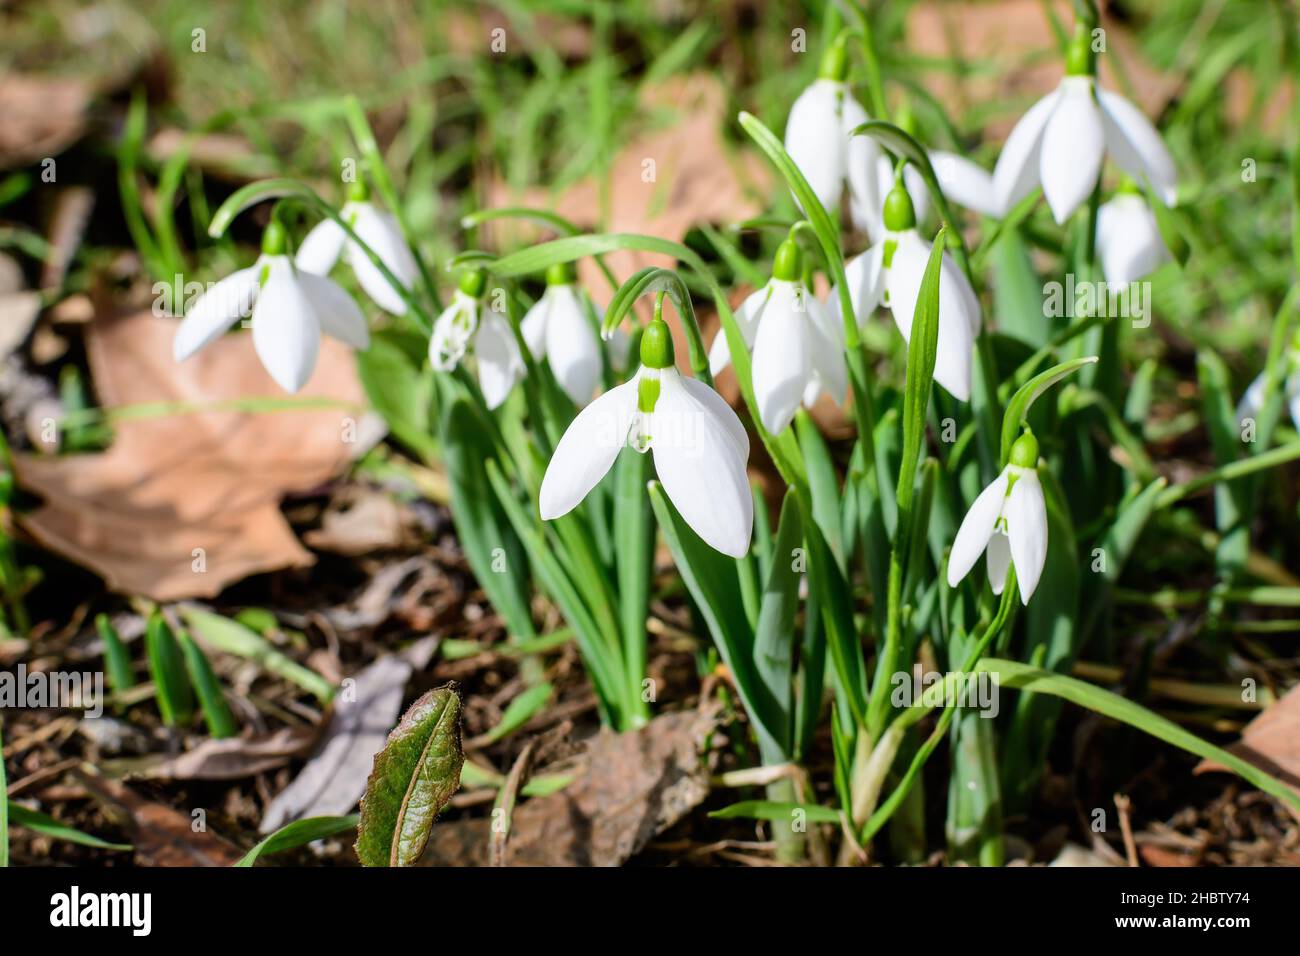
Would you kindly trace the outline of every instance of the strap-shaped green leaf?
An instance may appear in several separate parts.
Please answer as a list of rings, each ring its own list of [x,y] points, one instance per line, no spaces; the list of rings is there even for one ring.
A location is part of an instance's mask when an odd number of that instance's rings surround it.
[[[1021,427],[1033,402],[1054,384],[1080,368],[1097,362],[1097,356],[1089,356],[1056,365],[1034,377],[1018,389],[1008,404],[1004,415],[1001,436],[1001,464],[1005,465],[1009,459],[1011,447],[1019,435]]]
[[[485,462],[495,458],[495,449],[488,432],[472,402],[459,392],[448,389],[444,394],[453,397],[444,412],[441,424],[442,443],[451,493],[451,514],[464,552],[476,579],[516,640],[530,640],[536,636],[527,595],[523,589],[527,579],[526,562],[516,535],[498,507],[488,483],[483,480]],[[500,561],[504,557],[507,573],[499,573]]]
[[[777,740],[785,719],[781,708],[759,676],[754,659],[754,638],[743,606],[737,573],[738,563],[706,545],[684,521],[669,501],[658,482],[650,482],[649,493],[654,513],[683,580],[704,619],[714,643],[733,676],[750,719],[761,726]]]
[[[796,812],[805,813],[807,822],[839,825],[842,821],[841,812],[835,809],[817,804],[802,804],[752,800],[739,802],[709,813],[709,817],[716,819],[752,819],[774,821],[789,821]]]
[[[195,642],[187,633],[181,631],[176,635],[183,657],[186,670],[198,700],[211,737],[217,739],[232,737],[237,733],[237,724],[224,696],[222,688],[207,659]]]
[[[1237,756],[1205,741],[1169,720],[1125,698],[1090,683],[1009,660],[983,658],[975,669],[995,674],[1001,686],[1054,695],[1134,727],[1197,756],[1219,763],[1263,791],[1278,798],[1294,809],[1300,810],[1300,796],[1280,781]]]
[[[132,849],[132,845],[109,842],[75,829],[42,812],[31,809],[7,799],[3,801],[7,806],[8,822],[15,826],[21,826],[47,837],[54,839],[100,849],[127,851]],[[0,854],[0,866],[7,865],[4,855]],[[4,813],[0,811],[0,823],[4,822]]]
[[[409,708],[377,756],[361,802],[356,851],[363,866],[408,866],[417,861],[426,846],[434,820],[459,787],[460,773],[464,758],[461,745],[460,700],[452,684],[428,691]]]
[[[252,847],[234,866],[240,868],[252,867],[260,857],[305,845],[314,841],[353,829],[357,826],[359,817],[355,814],[346,816],[325,816],[300,819],[285,825]]]
[[[333,698],[334,688],[323,676],[287,657],[260,635],[238,621],[207,611],[192,605],[181,605],[180,612],[186,624],[204,643],[220,651],[249,659],[267,671],[296,684],[314,695],[323,703],[327,703]]]
[[[762,593],[755,632],[754,655],[757,673],[780,711],[781,724],[765,729],[785,761],[792,757],[793,703],[792,695],[795,634],[794,624],[799,601],[799,585],[802,578],[796,552],[801,545],[803,535],[796,493],[791,489],[786,495],[782,505],[770,569]]]
[[[182,653],[172,632],[159,612],[155,611],[148,619],[145,636],[146,648],[150,673],[155,686],[157,706],[164,724],[171,727],[188,725],[193,717],[194,699],[187,677]]]

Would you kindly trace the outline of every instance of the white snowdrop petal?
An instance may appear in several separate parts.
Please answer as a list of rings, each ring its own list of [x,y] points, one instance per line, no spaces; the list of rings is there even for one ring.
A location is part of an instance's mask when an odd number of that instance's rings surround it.
[[[523,361],[512,329],[505,319],[491,310],[485,310],[481,316],[478,329],[474,337],[474,351],[477,363],[479,383],[488,409],[495,409],[503,403],[523,372]]]
[[[675,370],[665,370],[653,419],[652,447],[658,477],[666,494],[688,525],[712,548],[736,558],[746,555],[752,535],[753,501],[746,473],[746,462],[736,445],[733,426],[716,414],[712,405],[706,405]]]
[[[816,402],[819,392],[824,388],[834,402],[842,401],[848,387],[847,367],[843,343],[842,325],[819,300],[808,293],[806,297],[806,307],[811,323],[810,329],[811,359],[813,378],[805,391],[803,403],[810,407]]]
[[[359,306],[343,288],[325,276],[303,271],[297,274],[296,280],[312,304],[322,331],[355,349],[364,350],[369,347],[369,333],[366,319]]]
[[[527,312],[521,323],[521,332],[532,356],[540,361],[545,355],[546,329],[552,301],[549,287]]]
[[[317,360],[320,340],[320,327],[311,302],[303,288],[296,280],[286,260],[282,266],[272,267],[271,273],[257,298],[252,317],[252,337],[255,350],[263,365],[276,383],[287,392],[297,392],[310,378]]]
[[[295,263],[300,270],[319,275],[326,275],[332,270],[342,252],[347,236],[341,225],[331,218],[326,218],[321,221],[308,232],[299,246],[295,258]]]
[[[739,307],[734,310],[733,315],[747,347],[752,349],[757,332],[758,323],[769,296],[769,286],[765,285],[746,297]],[[720,325],[715,335],[709,351],[710,371],[712,375],[717,376],[730,364],[731,356],[724,329]]]
[[[417,268],[413,255],[402,236],[399,224],[394,216],[366,203],[356,205],[356,217],[353,227],[359,238],[372,248],[403,288],[409,290],[415,281]],[[357,243],[348,243],[347,250],[349,262],[362,288],[381,308],[393,315],[404,315],[407,307],[400,293],[384,276]]]
[[[1285,382],[1286,399],[1288,408],[1293,424],[1300,430],[1300,373],[1293,372],[1287,378]]]
[[[880,147],[874,139],[868,135],[850,136],[853,130],[869,120],[869,116],[863,106],[849,93],[845,94],[841,116],[841,127],[845,140],[845,174],[850,195],[850,209],[855,227],[866,232],[873,238],[879,237],[883,229],[881,214],[885,194],[875,177],[875,168],[882,157]]]
[[[945,257],[941,262],[939,300],[939,327],[934,378],[941,386],[960,401],[969,401],[973,352],[974,330],[978,325],[978,305],[973,293],[958,277],[958,268]],[[898,235],[892,262],[886,277],[891,312],[905,341],[910,342],[910,335],[921,284],[931,248],[912,229]]]
[[[778,434],[788,426],[801,402],[803,393],[811,374],[811,356],[808,314],[796,308],[793,283],[773,282],[772,298],[764,310],[753,352],[752,380],[760,417],[765,428],[773,434]]]
[[[988,545],[1004,503],[1008,481],[1007,474],[1003,472],[979,494],[963,519],[953,543],[948,562],[947,580],[950,587],[955,587],[969,572]]]
[[[1039,180],[1039,161],[1044,131],[1061,95],[1059,88],[1036,102],[1017,123],[1010,133],[996,164],[993,174],[995,200],[999,210],[1007,210],[1030,193]]]
[[[1154,214],[1140,197],[1132,195],[1121,195],[1102,205],[1098,212],[1097,248],[1106,282],[1111,285],[1127,285],[1144,277],[1172,258],[1164,244]]]
[[[540,517],[547,520],[560,517],[576,507],[609,470],[624,446],[636,409],[639,375],[601,395],[579,412],[561,438],[544,475],[539,496]]]
[[[457,294],[435,321],[430,341],[429,356],[432,367],[439,371],[452,371],[463,357],[470,338],[477,327],[478,303]]]
[[[1045,502],[1040,482],[1035,472],[1021,473],[1011,489],[1005,511],[1012,558],[1023,604],[1027,605],[1040,580],[1046,558],[1048,530]]]
[[[553,298],[546,325],[546,355],[557,382],[575,404],[581,405],[589,401],[602,373],[602,363],[599,340],[584,311],[583,306],[572,286],[553,286],[547,293]]]
[[[934,149],[929,155],[941,188],[949,201],[975,211],[985,216],[999,218],[1005,214],[998,201],[992,174],[974,162],[958,154]]]
[[[1236,414],[1239,426],[1246,418],[1257,419],[1263,408],[1267,371],[1260,373],[1251,383],[1236,406]]]
[[[867,320],[880,303],[885,290],[885,274],[883,266],[884,242],[879,242],[863,253],[849,260],[845,265],[845,270],[850,299],[859,328],[865,325]],[[828,299],[834,320],[841,321],[838,293],[838,286],[831,289]]]
[[[173,353],[175,361],[180,362],[220,336],[240,317],[248,315],[258,294],[261,263],[255,266],[239,270],[216,283],[194,302],[177,328],[173,341]]]
[[[1116,164],[1141,184],[1147,178],[1166,204],[1172,206],[1176,201],[1177,176],[1173,159],[1156,129],[1139,109],[1122,96],[1099,88],[1098,95],[1104,120],[1106,145]]]
[[[1008,569],[1011,563],[1012,558],[1009,538],[999,531],[995,531],[990,538],[985,553],[987,574],[993,593],[1000,596],[1004,589]]]
[[[678,380],[690,396],[706,408],[725,428],[740,458],[747,461],[749,456],[750,448],[749,438],[737,414],[722,396],[703,382],[679,374]]]
[[[845,161],[847,149],[840,118],[840,98],[845,86],[828,80],[818,80],[802,92],[791,108],[785,132],[785,148],[808,182],[813,191],[832,217],[837,217],[846,172]]]
[[[1062,83],[1060,100],[1044,131],[1039,161],[1039,173],[1046,199],[1056,221],[1061,224],[1090,196],[1097,183],[1105,153],[1106,136],[1101,112],[1094,98],[1091,83],[1078,77],[1067,77]]]

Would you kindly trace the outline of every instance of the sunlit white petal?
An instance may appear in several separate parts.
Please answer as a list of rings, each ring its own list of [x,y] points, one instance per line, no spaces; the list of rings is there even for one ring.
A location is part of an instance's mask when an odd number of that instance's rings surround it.
[[[652,447],[656,471],[666,494],[683,518],[708,546],[738,559],[748,552],[752,532],[753,502],[745,470],[745,459],[736,444],[735,426],[724,419],[736,417],[728,407],[726,415],[721,417],[715,405],[703,403],[695,390],[688,389],[675,369],[663,370],[660,393],[654,412]]]
[[[1117,165],[1140,183],[1148,179],[1166,204],[1172,206],[1176,201],[1176,170],[1172,157],[1156,129],[1139,109],[1123,97],[1113,92],[1098,89],[1098,94],[1105,127],[1105,137],[1108,150]]]
[[[327,277],[306,272],[298,272],[296,279],[311,303],[322,331],[358,350],[365,350],[369,345],[369,334],[366,319],[359,306],[344,289]]]
[[[403,288],[409,290],[415,281],[417,268],[414,258],[402,235],[399,224],[393,215],[382,211],[368,203],[356,203],[353,227],[361,241],[372,248]],[[407,306],[399,291],[387,280],[357,243],[348,243],[347,251],[349,262],[362,288],[381,308],[393,315],[405,315]]]
[[[577,506],[608,471],[625,445],[636,407],[639,376],[602,394],[584,408],[573,420],[557,445],[544,475],[539,496],[540,517],[547,520],[562,516]]]
[[[1106,139],[1102,115],[1093,94],[1093,85],[1090,79],[1083,77],[1065,77],[1060,86],[1060,99],[1044,130],[1039,163],[1039,172],[1044,194],[1057,222],[1062,224],[1078,206],[1088,199],[1097,183],[1105,153]]]
[[[1008,481],[1007,475],[1003,472],[979,494],[964,518],[957,532],[948,560],[947,580],[950,587],[955,587],[969,572],[988,545],[1005,500]]]
[[[999,204],[992,174],[970,160],[953,153],[935,150],[929,154],[937,178],[946,198],[950,201],[989,217],[1001,217],[1005,212]]]
[[[308,232],[299,246],[295,258],[295,263],[299,270],[319,275],[326,275],[332,270],[342,252],[347,236],[341,225],[330,217],[321,221]]]
[[[1008,536],[1022,602],[1027,605],[1040,580],[1045,562],[1048,536],[1045,500],[1038,477],[1031,469],[1019,470],[1020,478],[1012,485],[1005,509]]]
[[[959,401],[969,400],[974,335],[978,325],[978,305],[955,264],[949,264],[946,252],[941,263],[939,297],[939,327],[934,379]],[[912,229],[898,235],[892,262],[886,274],[890,310],[905,341],[910,341],[910,334],[921,284],[931,249]]]
[[[846,173],[846,144],[840,116],[844,84],[822,79],[813,83],[797,98],[790,111],[785,134],[785,147],[791,158],[803,173],[813,191],[832,217],[837,216]]]
[[[583,404],[589,400],[601,376],[602,362],[598,337],[589,320],[580,299],[571,285],[552,286],[546,293],[552,304],[546,320],[546,356],[558,383],[575,404]]]
[[[270,265],[268,277],[257,298],[252,315],[252,337],[255,350],[263,365],[276,383],[287,392],[297,392],[309,379],[314,369],[319,351],[320,327],[311,301],[294,274],[288,259]]]
[[[177,328],[173,341],[173,354],[176,361],[182,361],[221,335],[238,319],[248,315],[258,294],[261,263],[254,266],[239,270],[216,283],[194,302]]]
[[[523,374],[524,368],[521,354],[513,332],[507,320],[492,310],[484,310],[474,340],[474,352],[477,363],[479,383],[488,409],[494,409],[504,402],[513,386]]]
[[[804,305],[796,301],[796,286],[790,282],[772,281],[772,297],[764,310],[758,330],[753,353],[752,380],[761,422],[770,433],[777,434],[788,426],[801,402],[804,390],[811,375],[810,321]]]
[[[1003,591],[1007,574],[1012,558],[1010,541],[1008,537],[1000,531],[995,531],[990,537],[985,554],[987,575],[994,595],[1001,595]]]
[[[1032,191],[1039,181],[1039,167],[1043,134],[1061,96],[1059,88],[1041,99],[1025,113],[1010,133],[996,164],[993,175],[995,196],[998,210],[1008,210]]]

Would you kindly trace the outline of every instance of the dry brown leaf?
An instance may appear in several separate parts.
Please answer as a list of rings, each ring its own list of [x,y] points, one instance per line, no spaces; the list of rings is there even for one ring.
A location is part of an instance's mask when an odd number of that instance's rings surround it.
[[[618,734],[603,729],[588,745],[572,783],[561,792],[525,802],[513,812],[509,840],[510,864],[530,866],[618,866],[645,847],[649,840],[687,814],[708,795],[710,770],[706,742],[717,720],[710,711],[688,711],[660,716],[639,730]],[[436,824],[421,865],[438,866],[487,865],[492,821],[477,819]]]
[[[580,182],[556,198],[539,189],[522,196],[513,195],[505,184],[499,181],[488,186],[489,206],[522,204],[549,208],[583,228],[603,228],[608,231],[641,233],[677,241],[698,223],[733,223],[759,214],[771,191],[772,173],[755,151],[736,151],[726,143],[722,132],[729,121],[726,90],[717,78],[700,73],[673,78],[644,92],[641,107],[647,111],[678,110],[678,120],[669,126],[652,129],[627,143],[614,159],[609,174],[610,206],[608,223],[600,225],[600,190],[595,180]],[[668,257],[627,251],[605,257],[617,277],[625,278],[646,265],[672,265]],[[592,289],[604,291],[608,283],[588,259],[581,263],[583,281]],[[654,181],[646,181],[647,160],[654,161]]]
[[[263,413],[209,412],[152,416],[117,422],[112,447],[102,454],[48,458],[21,454],[15,462],[19,482],[46,500],[42,507],[20,520],[39,543],[103,575],[111,589],[163,601],[214,596],[227,584],[255,573],[310,564],[314,559],[296,540],[277,504],[286,493],[309,490],[342,470],[358,446],[348,441],[348,422],[361,418],[363,395],[349,349],[325,338],[315,373],[299,396],[339,402],[336,407]],[[241,331],[223,337],[183,364],[173,362],[171,344],[177,320],[142,311],[94,321],[86,329],[86,346],[95,387],[105,409],[156,402],[209,403],[255,397],[284,397],[255,359],[249,333]]]
[[[1300,794],[1300,685],[1297,685],[1248,723],[1242,733],[1242,740],[1225,749],[1282,781]],[[1202,760],[1195,769],[1196,774],[1216,771],[1227,772],[1227,768],[1211,760]]]
[[[282,766],[308,750],[317,735],[314,728],[286,728],[264,735],[218,739],[206,738],[192,749],[173,756],[159,755],[103,761],[102,768],[108,775],[126,778],[163,779],[225,780],[246,778]]]
[[[382,749],[390,731],[397,722],[407,682],[413,673],[424,669],[436,650],[440,639],[427,636],[399,653],[381,656],[356,675],[351,694],[337,698],[330,721],[315,752],[298,775],[267,807],[259,828],[267,834],[298,818],[346,814],[361,800],[377,752]]]
[[[1000,0],[994,3],[963,0],[938,4],[916,4],[909,10],[906,29],[908,49],[918,57],[931,58],[936,62],[995,60],[1000,68],[987,73],[969,74],[936,69],[925,76],[924,85],[956,116],[962,116],[970,107],[991,102],[1025,100],[1024,106],[1055,88],[1063,72],[1060,57],[1040,55],[1055,49],[1055,39],[1040,0]],[[1106,32],[1107,54],[1098,58],[1102,83],[1127,95],[1128,88],[1119,82],[1121,75],[1130,81],[1137,103],[1149,117],[1158,115],[1176,91],[1176,78],[1160,73],[1143,59],[1135,44],[1118,22],[1103,16],[1102,25]],[[987,134],[1000,143],[1024,110],[1018,107],[988,125]],[[1072,15],[1068,0],[1052,0],[1058,15],[1068,24]],[[1112,69],[1110,57],[1118,58],[1121,70]]]
[[[77,139],[84,129],[86,108],[91,98],[91,87],[81,80],[7,73],[0,77],[0,169],[10,168],[53,157]]]
[[[92,766],[84,763],[78,776],[112,816],[120,818],[129,830],[137,865],[168,867],[211,866],[230,866],[244,855],[234,846],[207,830],[196,830],[191,816],[165,805],[148,800],[121,783],[101,776]]]
[[[364,491],[344,509],[331,505],[323,514],[321,528],[309,531],[303,536],[306,543],[314,549],[353,557],[368,554],[374,551],[397,547],[404,539],[403,513],[401,507],[388,495],[374,491]]]

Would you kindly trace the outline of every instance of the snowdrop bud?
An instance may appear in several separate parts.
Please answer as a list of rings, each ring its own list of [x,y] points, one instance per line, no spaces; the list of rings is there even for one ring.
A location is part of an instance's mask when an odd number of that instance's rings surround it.
[[[794,282],[801,278],[803,270],[803,256],[796,241],[792,238],[788,238],[779,245],[773,264],[772,278],[783,281]]]
[[[368,202],[370,197],[368,188],[363,180],[357,179],[349,183],[346,193],[348,202]]]
[[[908,192],[900,179],[896,181],[885,200],[883,217],[886,230],[890,232],[899,232],[916,227],[916,217],[914,205]]]
[[[546,271],[545,278],[548,286],[566,285],[575,282],[577,277],[576,268],[572,262],[553,263]]]
[[[846,38],[841,36],[825,51],[819,66],[818,78],[841,82],[846,78],[848,70],[848,55],[846,47]]]
[[[477,299],[482,296],[486,288],[486,272],[481,269],[474,269],[463,273],[458,284],[459,289],[472,299]]]
[[[262,240],[262,251],[264,255],[273,256],[283,255],[287,252],[288,242],[287,233],[282,223],[277,218],[272,218],[263,233]]]
[[[1009,456],[1010,464],[1023,468],[1036,468],[1039,455],[1038,443],[1032,432],[1027,429],[1014,443]]]
[[[647,368],[661,369],[673,366],[675,361],[674,348],[670,330],[662,318],[657,318],[646,327],[641,339],[640,348],[641,363]]]
[[[1096,61],[1091,45],[1091,40],[1088,30],[1083,24],[1076,26],[1076,31],[1070,42],[1067,50],[1066,67],[1066,74],[1072,76],[1096,76]]]

